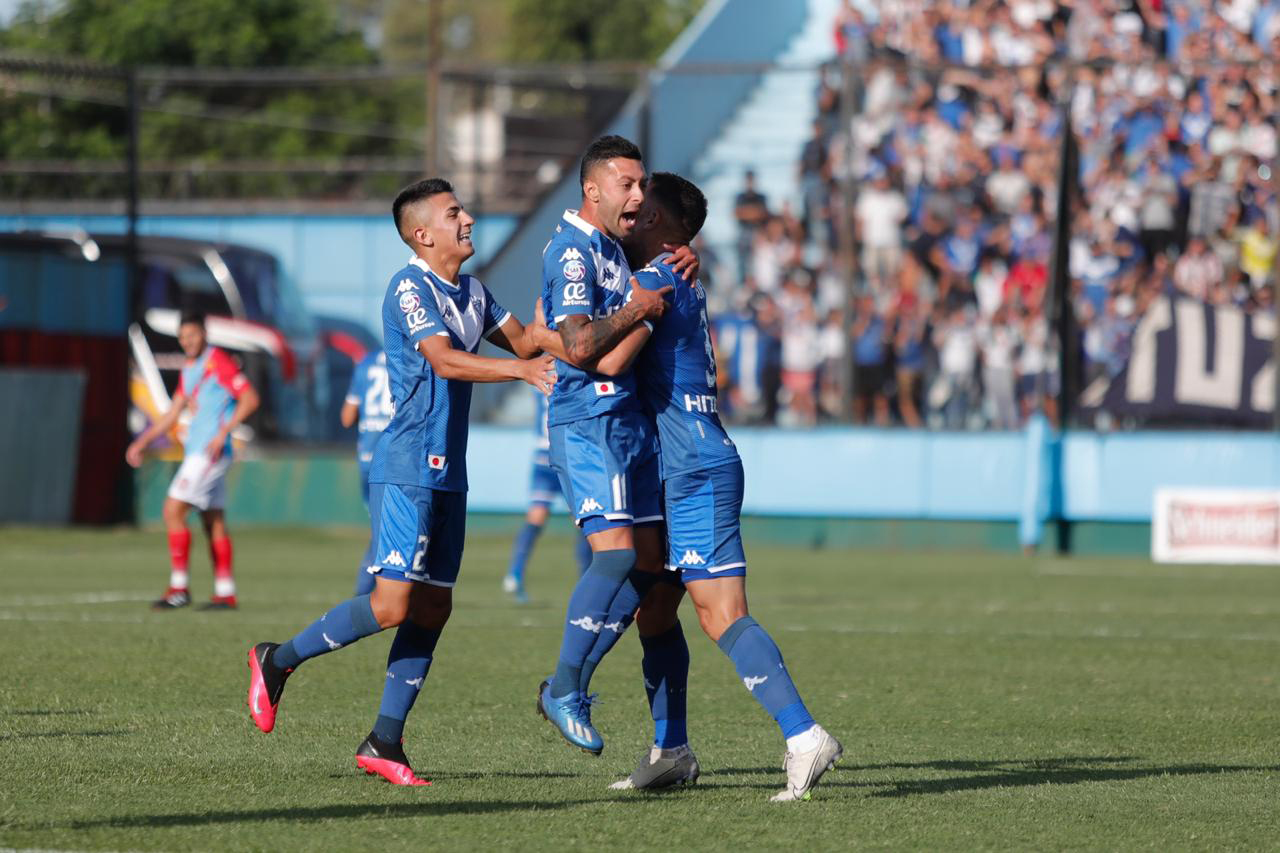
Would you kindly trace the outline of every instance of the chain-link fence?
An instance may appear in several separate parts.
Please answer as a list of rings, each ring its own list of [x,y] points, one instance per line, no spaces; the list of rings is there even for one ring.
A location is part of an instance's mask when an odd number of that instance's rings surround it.
[[[520,68],[454,64],[406,69],[232,71],[106,68],[9,60],[0,61],[0,94],[6,114],[0,175],[2,204],[88,210],[136,195],[147,205],[293,210],[383,208],[395,189],[429,171],[450,176],[472,211],[527,216],[575,169],[582,147],[630,107],[651,168],[681,170],[705,188],[712,210],[699,245],[716,317],[725,413],[738,421],[802,426],[831,420],[956,429],[1016,429],[1036,410],[1066,425],[1104,428],[1192,425],[1268,427],[1274,410],[1274,292],[1278,233],[1275,61],[1173,63],[1144,56],[1009,65],[946,63],[872,45],[854,46],[824,65],[645,67],[626,65]],[[130,167],[130,127],[138,156]]]

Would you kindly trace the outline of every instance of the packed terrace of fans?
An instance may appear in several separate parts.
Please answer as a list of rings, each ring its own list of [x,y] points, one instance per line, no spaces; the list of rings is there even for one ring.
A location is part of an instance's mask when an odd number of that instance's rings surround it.
[[[1272,279],[1280,222],[1271,168],[1277,153],[1276,102],[1280,71],[1280,0],[1198,4],[1139,0],[890,2],[845,5],[834,34],[838,56],[856,63],[853,110],[841,110],[842,72],[833,62],[816,92],[818,117],[798,165],[803,206],[773,205],[745,180],[735,210],[740,232],[736,258],[720,259],[722,274],[714,293],[728,413],[739,421],[807,425],[839,415],[841,366],[853,359],[855,418],[866,423],[957,428],[1016,428],[1036,409],[1054,417],[1060,378],[1046,300],[1066,109],[1077,135],[1081,195],[1072,212],[1068,265],[1086,382],[1122,369],[1135,325],[1155,296],[1178,292],[1215,304],[1272,312]],[[840,253],[843,244],[856,246],[855,311],[845,319]],[[857,188],[849,211],[839,181],[847,175]]]

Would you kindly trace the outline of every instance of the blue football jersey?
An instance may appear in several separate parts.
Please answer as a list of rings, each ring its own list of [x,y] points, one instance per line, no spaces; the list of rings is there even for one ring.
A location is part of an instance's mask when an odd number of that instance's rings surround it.
[[[570,210],[565,212],[552,238],[543,250],[543,286],[541,296],[544,315],[550,329],[569,315],[588,315],[594,319],[611,315],[625,306],[631,273],[623,249],[617,241],[597,230]],[[639,410],[634,376],[631,372],[612,378],[556,360],[557,379],[550,396],[548,421],[551,426],[575,422],[610,412]]]
[[[385,352],[381,350],[369,351],[355,367],[344,402],[358,406],[357,435],[357,456],[361,467],[371,465],[374,449],[379,438],[389,423],[393,410]]]
[[[535,404],[535,415],[534,428],[535,436],[533,465],[549,466],[549,440],[548,407],[547,397],[535,389],[533,393]]]
[[[383,303],[384,349],[394,412],[386,431],[376,447],[369,482],[418,486],[447,491],[467,491],[466,458],[472,382],[446,380],[438,376],[416,347],[423,339],[435,335],[449,336],[453,348],[475,353],[482,338],[501,326],[511,314],[497,304],[481,282],[468,274],[459,275],[459,286],[451,285],[432,272],[424,261],[416,257],[390,280]]]
[[[661,474],[664,480],[679,474],[715,467],[737,459],[737,450],[725,431],[718,415],[716,363],[706,309],[706,295],[699,281],[691,286],[662,261],[668,256],[664,253],[634,275],[640,286],[654,291],[670,285],[672,289],[665,297],[670,306],[658,322],[636,365],[636,374],[644,407],[655,419],[659,435]]]

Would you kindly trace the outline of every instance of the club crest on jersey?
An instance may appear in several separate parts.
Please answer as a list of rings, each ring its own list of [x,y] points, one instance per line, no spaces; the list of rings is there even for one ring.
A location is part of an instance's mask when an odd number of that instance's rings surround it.
[[[616,394],[616,387],[615,383],[611,381],[605,382],[597,382],[593,383],[597,396],[606,396]]]
[[[417,287],[414,281],[411,279],[405,278],[399,284],[395,292],[398,295],[405,293],[407,291],[416,291]]]
[[[430,455],[428,458],[428,464],[431,469],[436,470],[443,470],[446,463],[446,457],[439,455]]]
[[[483,311],[483,299],[478,295],[473,295],[470,300],[470,303],[473,309],[477,314],[481,314]]]
[[[558,260],[559,263],[564,263],[570,261],[582,261],[583,257],[579,250],[573,247],[568,247]]]
[[[580,260],[570,260],[563,265],[563,274],[567,280],[577,282],[584,280],[586,275],[586,268],[584,263]]]

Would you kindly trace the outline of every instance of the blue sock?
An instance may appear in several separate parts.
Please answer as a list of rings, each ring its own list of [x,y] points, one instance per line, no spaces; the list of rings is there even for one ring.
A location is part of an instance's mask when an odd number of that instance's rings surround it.
[[[367,567],[373,564],[374,558],[373,552],[374,548],[373,538],[371,537],[358,569],[355,587],[355,596],[371,594],[375,586],[375,576],[367,571]]]
[[[508,575],[522,582],[526,564],[537,540],[543,529],[542,526],[527,522],[518,534],[515,540],[508,570]]]
[[[690,656],[681,625],[678,620],[673,627],[662,634],[651,637],[639,637],[643,648],[642,669],[646,692],[655,726],[654,745],[663,748],[672,748],[688,743],[686,718],[687,700],[686,695]]]
[[[586,693],[595,670],[604,657],[620,639],[622,635],[632,623],[637,607],[661,576],[657,573],[645,572],[632,568],[610,606],[603,621],[603,625],[581,669],[578,688],[581,693]]]
[[[575,543],[575,558],[578,564],[579,577],[585,574],[592,560],[592,552],[588,541],[581,531],[577,531],[577,539]]]
[[[306,660],[335,650],[381,630],[373,614],[369,595],[364,595],[349,599],[337,605],[290,640],[278,647],[273,655],[273,663],[282,668],[293,669]]]
[[[720,648],[734,663],[737,673],[753,696],[778,723],[785,738],[799,734],[816,724],[805,707],[786,668],[779,650],[767,632],[751,616],[745,616],[733,623],[717,641]]]
[[[441,630],[427,628],[406,620],[399,627],[390,649],[385,682],[378,716],[372,732],[384,742],[398,743],[402,737],[405,721],[424,684]]]
[[[576,585],[568,604],[563,638],[556,671],[551,683],[551,696],[563,697],[578,690],[582,669],[604,624],[610,606],[635,562],[635,551],[631,549],[617,549],[594,553],[591,565]]]

